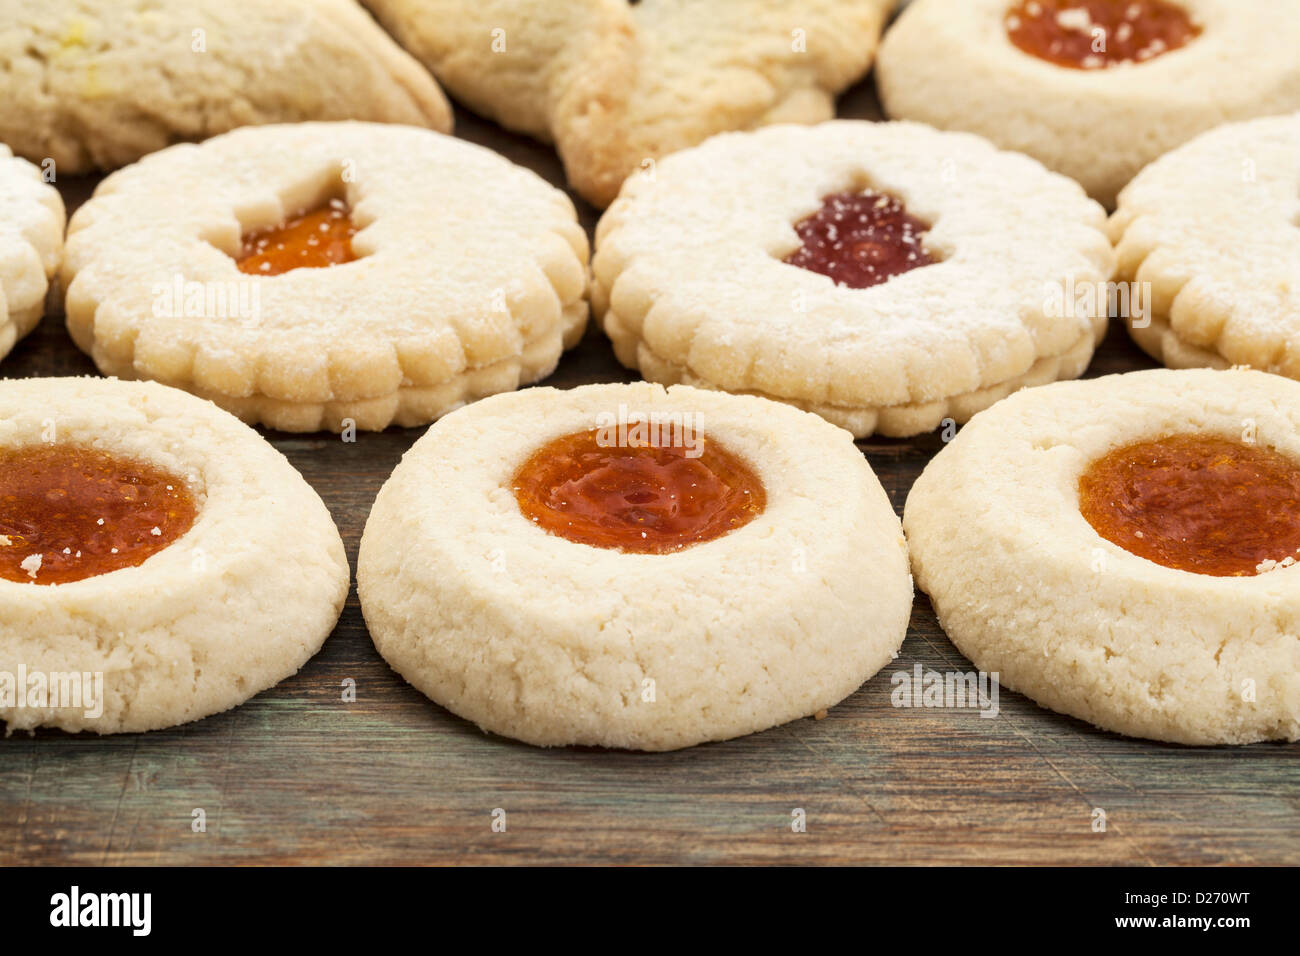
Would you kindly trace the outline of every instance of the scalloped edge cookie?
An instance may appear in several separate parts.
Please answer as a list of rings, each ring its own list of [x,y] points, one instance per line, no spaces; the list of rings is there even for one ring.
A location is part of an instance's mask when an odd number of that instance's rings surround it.
[[[52,420],[58,440],[144,460],[187,479],[200,507],[190,531],[139,565],[65,584],[43,586],[0,579],[0,671],[103,673],[102,712],[95,717],[78,708],[0,707],[9,731],[43,726],[105,734],[151,730],[187,722],[234,707],[296,672],[321,646],[339,617],[349,585],[349,570],[339,532],[320,498],[287,460],[257,433],[206,401],[157,384],[88,378],[35,378],[0,382],[0,445],[8,447],[44,442]]]
[[[1089,71],[1060,67],[1019,50],[1009,39],[1003,22],[1012,0],[913,0],[881,42],[876,78],[886,115],[981,134],[1003,148],[1021,151],[1083,184],[1091,196],[1113,208],[1117,193],[1149,162],[1200,133],[1225,122],[1300,109],[1300,15],[1291,5],[1269,0],[1176,0],[1204,30],[1192,43],[1141,64]]]
[[[1117,249],[1120,278],[1150,285],[1148,311],[1126,323],[1134,340],[1154,358],[1173,368],[1247,366],[1300,379],[1300,113],[1225,125],[1200,136],[1154,162],[1123,190],[1109,228]]]
[[[593,265],[592,305],[621,362],[653,380],[764,395],[816,412],[863,438],[875,431],[903,437],[931,430],[948,416],[959,422],[1019,387],[1082,374],[1108,324],[1105,309],[1077,308],[1066,289],[1103,286],[1115,266],[1103,210],[1074,183],[1024,156],[1001,151],[973,135],[941,132],[918,124],[835,121],[815,126],[783,126],[722,135],[663,160],[653,174],[634,176],[598,224]],[[821,207],[822,196],[865,187],[902,198],[909,212],[931,223],[923,244],[940,261],[863,290],[839,287],[830,278],[781,261],[800,244],[793,224]]]
[[[975,417],[927,466],[908,496],[903,519],[918,587],[929,594],[940,623],[957,648],[983,671],[999,673],[1002,684],[1049,708],[1122,734],[1188,744],[1235,744],[1300,737],[1300,565],[1251,577],[1216,577],[1168,568],[1134,555],[1101,537],[1079,512],[1078,478],[1096,458],[1127,444],[1191,432],[1239,440],[1251,420],[1258,442],[1300,460],[1300,384],[1261,372],[1159,369],[1047,386],[1019,393]],[[1245,700],[1243,681],[1254,681],[1255,699]]]
[[[417,125],[449,133],[452,123],[450,105],[432,77],[375,24],[355,0],[164,0],[132,5],[110,0],[9,0],[6,18],[12,28],[0,33],[0,139],[34,162],[52,158],[61,175],[119,167],[182,140],[200,140],[241,126],[313,120],[360,120]]]
[[[390,32],[434,73],[458,99],[505,126],[556,144],[572,186],[598,207],[610,204],[627,176],[647,162],[697,143],[717,132],[785,122],[816,123],[834,116],[834,96],[867,73],[893,0],[810,0],[789,6],[759,0],[645,0],[633,6],[624,0],[477,0],[364,0]]]
[[[374,645],[395,670],[433,700],[487,730],[541,746],[581,745],[663,751],[748,734],[819,712],[844,699],[889,661],[903,641],[913,597],[905,541],[886,493],[847,433],[805,412],[757,398],[637,383],[586,386],[569,391],[540,388],[489,398],[440,420],[412,447],[378,495],[361,540],[357,588]],[[548,533],[524,517],[508,484],[522,461],[551,439],[598,426],[600,414],[616,415],[621,406],[638,415],[690,411],[702,431],[751,464],[766,487],[767,509],[746,525],[713,540],[667,554],[637,554],[579,544]],[[653,700],[645,699],[646,681],[653,681]]]
[[[23,159],[14,157],[9,148],[0,142],[0,360],[10,353],[16,342],[34,329],[42,317],[50,282],[56,274],[61,260],[66,216],[64,204],[58,190],[44,180],[40,169]]]
[[[73,339],[106,374],[157,380],[198,393],[247,420],[289,431],[342,430],[350,419],[360,430],[424,424],[465,402],[535,381],[553,371],[563,349],[576,344],[586,324],[587,240],[567,195],[490,150],[423,129],[393,125],[333,123],[248,127],[197,144],[171,147],[109,176],[71,220],[63,268],[67,321]],[[359,230],[351,242],[359,258],[343,265],[255,277],[237,271],[235,260],[243,233],[279,223],[342,190]]]

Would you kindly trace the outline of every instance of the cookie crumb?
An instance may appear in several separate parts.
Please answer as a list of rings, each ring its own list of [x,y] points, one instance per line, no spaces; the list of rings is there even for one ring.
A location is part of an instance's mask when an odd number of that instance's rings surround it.
[[[42,556],[39,552],[30,555],[23,559],[19,566],[28,573],[29,577],[35,579],[42,563]]]

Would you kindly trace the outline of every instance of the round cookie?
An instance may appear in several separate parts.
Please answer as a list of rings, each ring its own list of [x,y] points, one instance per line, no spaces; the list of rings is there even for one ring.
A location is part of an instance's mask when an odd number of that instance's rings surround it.
[[[255,432],[207,402],[158,384],[75,378],[0,381],[0,717],[11,730],[43,726],[103,733],[134,732],[171,726],[226,710],[293,674],[317,651],[337,620],[349,586],[348,568],[340,536],[321,500],[285,458]]]
[[[867,73],[893,0],[806,0],[793,9],[765,0],[643,0],[636,4],[614,0],[364,0],[387,29],[468,106],[508,127],[556,144],[570,182],[583,197],[602,208],[612,201],[625,178],[644,164],[720,132],[780,122],[820,122],[834,116],[834,96]]]
[[[66,216],[62,200],[56,189],[44,181],[40,170],[27,161],[14,157],[7,146],[0,144],[0,359],[9,354],[17,341],[34,329],[42,316],[50,280],[57,271],[62,251]]]
[[[1150,290],[1149,308],[1126,323],[1135,341],[1158,361],[1175,368],[1243,365],[1300,379],[1300,117],[1299,113],[1225,125],[1202,135],[1151,164],[1124,189],[1109,227],[1117,247],[1119,276],[1126,281],[1141,283]]]
[[[1266,0],[978,0],[914,0],[886,35],[879,53],[877,81],[887,115],[978,133],[1004,148],[1023,152],[1082,183],[1092,196],[1111,208],[1120,189],[1151,160],[1222,123],[1300,109],[1300,16],[1293,4]],[[1041,45],[1024,45],[1027,30],[1042,37],[1036,43],[1081,53],[1088,66],[1062,65],[1063,56],[1040,55]]]
[[[1300,569],[1294,562],[1300,539],[1300,383],[1258,372],[1162,369],[1054,385],[1017,394],[975,417],[929,464],[910,492],[903,519],[918,585],[929,594],[940,622],[955,645],[982,670],[999,673],[1002,683],[1047,707],[1119,733],[1191,745],[1300,739]]]
[[[376,499],[361,542],[357,585],[371,638],[394,669],[435,701],[488,730],[538,745],[582,745],[663,751],[743,735],[816,713],[844,699],[889,661],[903,640],[913,595],[901,527],[880,484],[847,433],[796,409],[750,397],[638,383],[588,386],[569,391],[538,388],[481,401],[436,423],[409,451]],[[741,512],[719,535],[683,537],[688,523],[743,486]],[[668,455],[670,470],[640,474],[630,456]],[[597,443],[576,459],[554,449],[575,436]],[[700,487],[714,487],[718,494],[701,498]],[[686,448],[702,449],[692,464]]]
[[[363,120],[418,125],[449,133],[452,121],[449,104],[430,74],[394,43],[353,0],[158,0],[132,5],[113,0],[50,3],[46,0],[5,0],[6,30],[0,33],[0,139],[34,162],[53,160],[60,175],[116,168],[182,140],[199,140],[245,125],[314,120]]]
[[[1108,321],[1104,287],[1114,268],[1103,212],[1076,184],[1017,154],[1000,152],[976,136],[940,132],[918,124],[837,121],[811,127],[777,126],[751,133],[724,134],[663,160],[653,174],[633,176],[597,226],[591,302],[621,361],[651,380],[760,394],[816,412],[861,438],[874,433],[906,437],[932,429],[947,417],[962,421],[1017,388],[1077,376],[1085,369]],[[877,260],[899,268],[875,275],[875,285],[851,287],[804,253],[845,256],[844,266],[875,271]],[[882,213],[877,232],[844,239],[852,225]],[[845,212],[835,204],[865,201],[866,208]]]
[[[342,123],[249,127],[194,145],[172,146],[110,176],[71,220],[63,271],[69,332],[104,373],[125,378],[149,378],[194,391],[250,422],[290,431],[420,425],[465,402],[542,378],[553,370],[563,349],[576,343],[585,326],[587,241],[569,198],[530,172],[485,149],[426,130],[392,125]]]

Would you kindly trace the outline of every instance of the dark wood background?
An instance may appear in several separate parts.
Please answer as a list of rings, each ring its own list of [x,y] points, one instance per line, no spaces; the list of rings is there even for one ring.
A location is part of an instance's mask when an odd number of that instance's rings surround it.
[[[107,737],[44,731],[0,741],[0,863],[82,864],[315,863],[690,863],[1279,864],[1300,862],[1300,745],[1190,749],[1119,737],[1054,714],[1004,690],[1000,715],[892,708],[890,675],[900,669],[966,670],[970,666],[943,635],[924,595],[918,593],[908,636],[898,659],[820,721],[808,719],[748,737],[664,755],[576,749],[542,750],[486,734],[428,701],[389,669],[370,644],[354,592],[325,648],[294,677],[233,710],[169,731]],[[340,527],[352,562],[372,500],[402,454],[423,431],[392,429],[346,444],[329,435],[266,434],[320,493]],[[68,338],[60,316],[52,315],[0,365],[3,377],[96,373]],[[870,440],[860,444],[900,513],[910,485],[940,445],[934,435],[906,441]],[[553,152],[461,112],[457,131],[561,183]],[[547,382],[560,387],[630,378],[594,329]],[[1092,365],[1090,375],[1150,367],[1151,363],[1115,327]],[[879,117],[869,83],[843,98],[842,115]],[[94,186],[85,179],[61,185],[72,207]],[[806,811],[806,833],[790,828],[795,807]],[[196,808],[206,812],[206,833],[191,832]],[[506,810],[506,832],[492,831],[492,812]],[[1108,816],[1105,833],[1091,828],[1095,807]],[[356,681],[356,702],[342,701],[342,683]],[[596,211],[578,202],[585,223],[594,226]]]

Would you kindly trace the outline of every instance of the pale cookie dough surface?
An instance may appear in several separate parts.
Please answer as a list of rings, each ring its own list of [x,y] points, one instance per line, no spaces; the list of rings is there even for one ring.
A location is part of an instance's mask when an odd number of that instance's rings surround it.
[[[1150,313],[1129,320],[1129,330],[1141,348],[1172,368],[1243,365],[1300,379],[1300,113],[1296,114],[1224,125],[1171,152],[1148,167],[1121,193],[1118,210],[1109,223],[1117,248],[1120,278],[1150,286]]]
[[[1090,308],[1077,291],[1102,286],[1114,270],[1104,211],[1073,183],[1024,156],[999,151],[977,136],[939,132],[919,124],[836,121],[811,127],[779,126],[751,133],[724,134],[663,160],[651,175],[635,175],[598,224],[593,265],[592,304],[622,363],[654,380],[760,394],[815,411],[861,437],[877,432],[903,437],[934,429],[946,416],[961,421],[1019,387],[1082,374],[1106,325],[1105,307]],[[864,188],[895,195],[913,215],[931,224],[923,246],[937,261],[865,290],[837,286],[829,277],[781,262],[800,245],[794,224],[819,209],[826,194]]]
[[[928,466],[910,492],[903,518],[918,586],[929,594],[942,627],[956,646],[982,670],[999,673],[1002,683],[1047,707],[1123,734],[1192,745],[1300,739],[1300,565],[1250,577],[1216,577],[1167,568],[1131,554],[1100,536],[1079,512],[1078,478],[1096,458],[1126,444],[1186,433],[1240,440],[1253,421],[1259,443],[1300,460],[1300,384],[1254,371],[1174,371],[1162,369],[1054,385],[1018,393],[974,418]]]
[[[0,0],[0,126],[0,139],[34,162],[52,158],[60,175],[115,168],[182,140],[199,140],[241,126],[295,121],[356,119],[423,126],[446,132],[452,128],[450,106],[433,78],[382,31],[354,0],[165,0],[131,4],[113,0]]]
[[[1013,0],[914,0],[902,14],[881,45],[876,79],[887,115],[982,134],[1003,148],[1020,151],[1081,182],[1092,196],[1111,208],[1120,189],[1149,162],[1198,134],[1227,121],[1292,111],[1300,107],[1300,5],[1274,0],[1176,0],[1203,32],[1183,47],[1142,62],[1089,71],[1062,67],[1022,51],[1009,40],[1004,22]]]
[[[2,706],[0,712],[10,731],[42,726],[107,733],[143,731],[175,725],[229,709],[296,672],[317,651],[336,622],[348,590],[349,572],[340,536],[322,501],[286,459],[251,429],[206,401],[157,384],[81,378],[40,378],[0,382],[0,448],[46,442],[53,424],[55,440],[143,460],[185,479],[199,506],[195,522],[186,534],[139,565],[57,586],[0,581],[0,673],[102,673],[102,713],[89,715],[86,708]]]
[[[780,4],[767,0],[646,0],[633,6],[624,0],[531,0],[365,0],[381,22],[461,100],[504,125],[556,143],[572,185],[598,207],[611,203],[624,179],[646,162],[698,143],[714,133],[781,122],[816,123],[834,116],[834,96],[868,71],[892,0],[805,0]]]
[[[589,386],[565,392],[542,388],[487,399],[443,419],[412,447],[378,496],[361,541],[357,586],[375,647],[400,674],[435,701],[488,730],[538,745],[587,745],[663,751],[747,734],[819,712],[844,699],[891,659],[903,640],[913,595],[902,531],[884,491],[847,433],[806,413],[762,399],[639,383]],[[721,537],[668,554],[638,554],[582,545],[548,533],[523,516],[509,484],[518,466],[540,446],[562,435],[596,428],[600,413],[616,415],[620,405],[635,413],[691,412],[702,431],[753,466],[765,487],[768,507],[750,523]]]
[[[6,356],[17,342],[37,325],[43,313],[50,281],[57,272],[63,248],[63,237],[66,218],[64,205],[58,191],[44,180],[41,170],[25,160],[14,157],[8,147],[0,143],[0,358]]]
[[[332,123],[244,128],[197,145],[172,146],[108,177],[71,221],[63,270],[69,331],[105,374],[161,380],[209,398],[245,420],[291,431],[421,425],[468,401],[537,380],[553,371],[563,349],[577,342],[585,325],[587,240],[569,198],[531,172],[488,150],[427,130],[393,125]],[[300,268],[275,276],[245,275],[235,265],[243,233],[278,224],[341,190],[359,231],[351,242],[357,260],[327,268]]]

